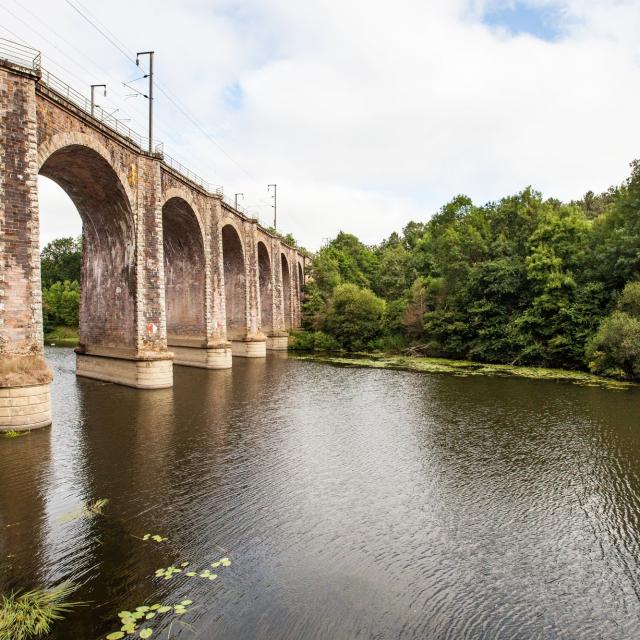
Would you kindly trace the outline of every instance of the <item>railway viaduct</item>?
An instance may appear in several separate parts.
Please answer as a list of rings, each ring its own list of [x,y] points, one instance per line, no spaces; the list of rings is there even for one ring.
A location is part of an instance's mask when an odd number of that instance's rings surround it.
[[[72,199],[83,221],[83,253],[81,283],[80,340],[77,352],[77,375],[147,389],[170,387],[173,382],[173,364],[210,368],[229,368],[233,356],[265,357],[267,349],[287,349],[288,330],[300,324],[301,289],[305,271],[305,256],[223,201],[222,194],[160,152],[144,152],[144,140],[100,110],[91,110],[81,96],[40,68],[38,57],[31,61],[0,56],[0,430],[31,429],[51,424],[50,384],[53,376],[44,359],[39,245],[38,174],[44,175],[59,184]]]

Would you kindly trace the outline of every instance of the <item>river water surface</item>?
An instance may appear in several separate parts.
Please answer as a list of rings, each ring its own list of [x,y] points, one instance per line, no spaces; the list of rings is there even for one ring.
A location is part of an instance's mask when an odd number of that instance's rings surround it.
[[[176,367],[173,389],[146,392],[75,378],[72,350],[49,349],[47,355],[55,372],[53,427],[15,439],[0,438],[0,591],[72,580],[79,586],[73,598],[90,602],[56,625],[52,639],[94,640],[118,629],[117,612],[144,604],[194,601],[185,616],[159,615],[148,622],[154,637],[188,639],[522,639],[631,640],[640,636],[640,394],[544,381],[459,377],[336,367],[270,355],[266,360],[235,359],[232,371],[209,371]],[[185,575],[188,569],[201,571],[225,555],[232,561],[214,581]],[[110,500],[101,516],[78,516],[82,504],[104,498]],[[153,575],[156,569],[189,561],[190,566],[170,580]],[[168,537],[163,543],[140,540],[146,532]]]

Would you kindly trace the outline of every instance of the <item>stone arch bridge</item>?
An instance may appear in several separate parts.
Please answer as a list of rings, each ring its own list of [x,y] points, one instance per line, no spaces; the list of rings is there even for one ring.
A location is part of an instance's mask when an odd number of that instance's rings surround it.
[[[44,360],[39,247],[38,174],[46,176],[61,186],[74,203],[83,221],[83,250],[80,315],[80,344],[77,350],[77,375],[148,389],[172,386],[172,364],[211,368],[231,368],[232,356],[265,357],[267,349],[286,349],[289,329],[300,324],[301,289],[305,272],[305,256],[223,201],[221,191],[208,190],[191,174],[174,168],[161,154],[146,153],[132,138],[93,116],[50,81],[45,81],[42,71],[0,59],[0,430],[37,428],[51,423],[50,398],[51,373]]]

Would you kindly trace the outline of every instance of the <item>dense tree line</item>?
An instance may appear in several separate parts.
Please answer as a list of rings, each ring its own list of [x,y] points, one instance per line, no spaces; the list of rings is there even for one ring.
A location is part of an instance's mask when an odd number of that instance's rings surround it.
[[[599,195],[589,192],[582,200],[566,203],[546,198],[529,187],[520,193],[479,207],[464,195],[456,197],[426,222],[412,222],[376,246],[366,246],[353,235],[340,233],[314,256],[310,282],[306,286],[303,321],[308,333],[300,337],[298,345],[307,348],[343,348],[349,350],[395,350],[411,346],[424,355],[474,359],[479,361],[587,369],[618,377],[640,378],[640,253],[640,162],[633,162],[631,176],[621,185]]]

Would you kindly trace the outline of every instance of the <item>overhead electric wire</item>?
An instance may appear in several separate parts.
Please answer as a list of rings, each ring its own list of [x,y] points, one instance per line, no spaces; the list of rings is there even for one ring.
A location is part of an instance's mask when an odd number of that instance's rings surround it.
[[[257,183],[257,179],[227,152],[215,139],[210,133],[206,131],[194,116],[188,111],[187,107],[181,105],[179,99],[172,94],[156,77],[156,85],[161,92],[206,138],[238,168],[248,177]],[[127,50],[123,43],[117,44],[118,38],[105,26],[98,26],[98,19],[93,16],[93,20],[88,16],[92,13],[78,0],[74,2],[86,12],[84,13],[70,0],[64,0],[70,6],[92,26],[128,60],[133,62],[133,57]]]
[[[69,0],[65,0],[66,3],[77,12],[80,16],[92,26],[107,40],[123,54],[127,59],[132,60],[128,53],[123,50],[113,39],[102,30],[84,13],[79,9]],[[87,12],[88,14],[88,10],[84,7],[83,7]]]
[[[64,51],[47,37],[27,23],[5,6],[0,5],[6,12],[49,44],[68,60],[90,76],[96,76],[95,71],[88,68]],[[124,96],[117,91],[114,91],[114,86],[119,88],[122,83],[121,79],[117,79],[111,72],[106,70],[76,47],[68,42],[64,41],[67,46],[81,54],[102,73],[111,81],[109,85],[109,93],[116,93],[120,100],[124,100]],[[108,95],[105,100],[118,110],[125,118],[138,123],[141,129],[145,117],[139,109],[132,109],[136,112],[135,117]],[[47,55],[47,62],[59,68],[82,84],[88,84],[87,81]],[[14,0],[15,4],[28,13],[56,37],[61,39],[58,33],[49,25],[45,23],[36,15],[27,8],[22,6],[18,1]],[[2,25],[8,33],[25,43],[30,44],[25,40]],[[162,124],[157,128],[163,136],[167,136],[167,132]]]
[[[221,153],[243,173],[257,186],[260,184],[255,176],[250,172],[239,162],[202,126],[198,120],[190,111],[156,76],[155,85],[167,100]],[[85,22],[90,25],[131,64],[135,64],[135,60],[133,55],[119,38],[102,23],[79,1],[64,0]],[[45,36],[38,34],[65,57],[89,74],[94,75],[94,73],[73,59]],[[83,84],[84,80],[55,61],[50,61]],[[250,216],[252,208],[262,206],[269,207],[273,206],[263,201],[245,209]],[[39,33],[5,7],[1,7],[8,13],[34,31]],[[130,115],[111,99],[107,98],[109,102],[125,115]],[[160,126],[158,130],[166,138],[171,139],[173,136],[164,131],[164,127]],[[1,24],[0,26],[26,44],[25,40],[17,36]],[[43,24],[41,20],[25,7],[21,7]],[[59,36],[49,25],[45,25],[58,37]],[[132,87],[127,87],[140,94],[146,95]],[[89,59],[99,70],[99,65]],[[143,119],[138,112],[136,119]],[[103,71],[108,77],[112,74]]]

